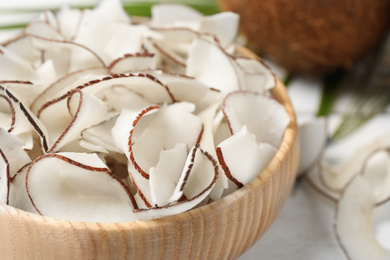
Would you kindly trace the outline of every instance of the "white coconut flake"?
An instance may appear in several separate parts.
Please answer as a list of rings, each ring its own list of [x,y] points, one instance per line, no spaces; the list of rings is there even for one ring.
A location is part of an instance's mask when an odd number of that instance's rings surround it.
[[[149,106],[144,109],[140,110],[135,110],[123,109],[118,117],[114,126],[111,130],[112,136],[114,140],[115,144],[127,157],[131,162],[130,155],[129,142],[130,135],[134,128],[135,124],[139,119],[142,116],[148,113],[155,113],[159,108],[158,104],[157,105]]]
[[[26,176],[28,168],[28,165],[27,165],[21,169],[12,179],[12,181],[10,184],[9,201],[9,205],[28,212],[39,214],[32,203],[28,195],[26,187]]]
[[[59,151],[62,147],[79,138],[82,131],[84,129],[101,122],[106,114],[106,105],[100,100],[82,91],[78,90],[78,91],[71,92],[61,100],[56,100],[52,102],[40,112],[39,116],[40,120],[44,123],[48,131],[50,151]]]
[[[201,13],[187,6],[178,4],[157,4],[152,7],[151,12],[152,16],[151,21],[151,25],[155,27],[183,27],[192,29],[197,30],[199,26],[199,21],[203,16]]]
[[[202,137],[199,144],[205,150],[214,158],[217,158],[216,147],[214,136],[215,135],[214,130],[214,122],[220,108],[221,104],[218,102],[211,106],[210,106],[199,114],[203,124],[203,128]],[[222,174],[222,169],[219,163],[217,166],[219,174],[215,185],[213,189],[210,193],[210,199],[217,200],[221,198],[224,190],[228,187],[228,179],[225,174]]]
[[[55,98],[60,97],[65,94],[69,91],[83,84],[92,80],[95,80],[100,78],[108,72],[106,68],[97,68],[90,68],[83,70],[75,71],[64,76],[60,78],[53,82],[35,98],[31,105],[31,110],[36,114],[42,106],[47,102]]]
[[[172,203],[162,207],[154,207],[144,210],[136,210],[135,213],[139,218],[148,219],[177,214],[188,210],[200,203],[207,197],[214,186],[218,177],[218,171],[216,167],[216,162],[208,153],[203,151],[198,145],[192,148],[187,159],[185,168],[177,185],[173,195],[171,198]],[[200,176],[205,175],[206,170],[210,173],[207,180]],[[178,201],[184,195],[186,197],[182,200]]]
[[[147,100],[141,95],[133,90],[126,87],[122,85],[115,85],[105,91],[104,95],[106,100],[107,108],[120,112],[125,109],[139,111],[146,107],[153,105],[153,103]]]
[[[206,17],[201,17],[199,27],[199,32],[212,34],[216,37],[223,48],[227,48],[233,43],[237,36],[239,28],[239,15],[231,12],[224,12]],[[224,28],[229,28],[229,30],[224,30]]]
[[[34,114],[22,103],[8,90],[0,85],[0,95],[5,99],[6,99],[11,108],[9,112],[11,115],[11,126],[7,131],[17,136],[26,133],[31,134],[32,131],[36,132],[40,138],[41,142],[41,147],[44,151],[48,151],[48,147],[46,138],[47,134],[46,129],[42,123],[38,119],[35,114]]]
[[[151,168],[149,172],[152,201],[152,205],[161,207],[169,204],[169,200],[173,193],[179,180],[182,173],[183,169],[185,169],[185,163],[187,158],[188,152],[187,144],[183,143],[179,143],[173,148],[169,150],[165,150],[161,151],[159,160],[156,166]]]
[[[139,119],[134,127],[132,134],[129,138],[129,142],[133,143],[131,147],[131,160],[140,171],[147,173],[151,167],[155,166],[159,160],[160,152],[165,149],[172,149],[177,143],[186,143],[189,148],[193,146],[199,139],[202,129],[202,125],[200,119],[190,112],[194,112],[194,105],[189,103],[182,102],[161,107],[156,113],[144,116]]]
[[[147,53],[138,53],[134,54],[126,54],[122,57],[114,60],[108,67],[109,67],[109,71],[113,74],[125,73],[137,71],[148,70],[153,70],[157,68],[157,62],[156,55]]]
[[[194,77],[211,87],[219,90],[226,94],[240,89],[239,81],[234,62],[232,58],[219,46],[215,43],[201,39],[195,39],[189,51],[187,63],[186,74]]]
[[[0,128],[0,147],[2,155],[7,162],[8,166],[9,166],[8,173],[10,177],[13,177],[22,167],[31,162],[30,158],[24,149],[24,143],[21,139],[14,135],[9,133],[2,128]]]
[[[218,159],[228,178],[234,182],[237,186],[241,187],[249,182],[262,172],[269,163],[277,152],[277,149],[268,143],[257,143],[255,136],[247,131],[246,126],[245,125],[239,133],[235,134],[218,145],[217,149]]]
[[[322,118],[316,118],[309,121],[300,125],[299,129],[299,133],[300,155],[301,153],[299,165],[298,172],[301,173],[307,170],[315,163],[321,159],[322,152],[324,151],[327,140],[327,123],[325,118],[321,117]]]
[[[135,189],[137,197],[136,199],[137,203],[139,209],[142,209],[151,208],[152,206],[153,201],[151,187],[149,179],[149,175],[145,176],[139,172],[139,170],[135,168],[135,167],[130,160],[128,163],[128,167],[127,167],[130,180],[134,189]]]
[[[33,76],[33,69],[29,63],[12,52],[0,45],[0,67],[2,68],[0,71],[0,78],[4,80],[16,80],[25,81],[30,80]]]
[[[385,200],[390,197],[390,151],[387,149],[381,149],[376,151],[367,158],[363,167],[362,173],[365,178],[370,184],[375,197],[376,202],[381,202]]]
[[[57,154],[47,154],[35,160],[28,169],[26,182],[29,197],[37,210],[42,214],[58,218],[81,221],[115,222],[122,221],[131,221],[136,219],[132,212],[134,208],[129,190],[117,179],[113,176],[107,168],[102,166],[100,159],[95,154],[82,155],[84,161],[88,160],[88,164],[84,164],[80,162],[72,160],[67,153],[61,153]],[[70,157],[79,157],[74,155]]]
[[[70,8],[68,5],[63,5],[60,10],[56,15],[58,23],[58,30],[65,38],[66,39],[74,39],[78,31],[78,30],[83,13],[81,10],[75,9]]]
[[[247,126],[247,130],[256,136],[257,142],[269,143],[270,144],[277,148],[280,146],[286,127],[290,122],[290,118],[283,106],[273,99],[254,92],[240,91],[229,94],[224,101],[223,111],[228,122],[232,133],[237,133],[242,130],[242,126]]]
[[[272,89],[276,84],[276,77],[268,67],[261,61],[254,58],[238,57],[235,60],[237,64],[237,68],[240,79],[240,85],[242,86],[242,90],[254,91],[258,92],[262,94],[268,94],[268,91]]]
[[[345,190],[338,204],[336,216],[336,221],[335,226],[339,241],[343,249],[350,259],[362,260],[369,259],[381,260],[390,259],[390,251],[386,250],[378,241],[375,237],[373,231],[373,214],[375,199],[370,187],[370,185],[362,176],[356,176]]]
[[[57,29],[47,22],[42,20],[38,20],[30,23],[24,30],[24,32],[28,35],[32,35],[42,37],[47,39],[60,40],[64,40],[63,36],[60,33]]]
[[[105,153],[114,152],[121,152],[115,145],[111,134],[111,130],[116,122],[117,116],[116,113],[111,115],[106,119],[102,122],[98,124],[82,130],[81,135],[79,142],[81,146],[92,151]]]

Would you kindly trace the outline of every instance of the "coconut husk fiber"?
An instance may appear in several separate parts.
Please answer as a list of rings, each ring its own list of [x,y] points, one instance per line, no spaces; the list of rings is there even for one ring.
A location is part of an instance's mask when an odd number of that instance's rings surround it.
[[[242,32],[248,40],[248,47],[260,55],[272,59],[292,72],[319,74],[341,67],[350,68],[356,60],[373,50],[379,43],[388,30],[390,22],[390,0],[218,0],[220,9],[224,11],[230,10],[239,14]]]

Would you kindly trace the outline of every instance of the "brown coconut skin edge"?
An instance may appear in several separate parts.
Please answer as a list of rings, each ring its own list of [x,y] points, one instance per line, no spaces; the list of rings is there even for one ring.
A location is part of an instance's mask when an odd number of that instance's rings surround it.
[[[323,74],[338,68],[351,68],[353,62],[367,54],[377,47],[389,28],[390,20],[390,0],[218,0],[219,8],[224,11],[232,11],[239,14],[242,33],[248,39],[248,47],[259,55],[275,61],[293,73],[318,74]]]
[[[213,203],[179,214],[158,219],[131,222],[107,223],[78,222],[57,219],[26,212],[6,205],[0,205],[0,250],[2,259],[137,259],[235,259],[255,243],[269,228],[280,211],[291,191],[295,180],[298,164],[297,139],[297,126],[293,108],[290,102],[285,87],[278,79],[273,93],[276,99],[284,106],[291,117],[291,121],[287,128],[280,148],[270,164],[251,182],[235,192]],[[249,56],[254,55],[246,50],[241,50],[242,54]]]

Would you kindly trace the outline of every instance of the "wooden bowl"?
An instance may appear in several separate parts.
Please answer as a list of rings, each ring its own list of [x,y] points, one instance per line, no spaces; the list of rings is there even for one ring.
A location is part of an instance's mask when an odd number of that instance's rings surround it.
[[[287,129],[281,146],[275,157],[264,171],[259,174],[252,182],[228,196],[210,204],[179,214],[158,219],[132,222],[108,223],[77,222],[57,219],[30,213],[5,205],[0,205],[0,249],[1,259],[142,259],[229,259],[238,257],[265,233],[274,220],[289,194],[295,179],[298,159],[297,146],[297,130],[294,112],[283,84],[279,80],[274,91],[275,98],[285,106],[292,119]],[[243,54],[254,55],[244,49]]]

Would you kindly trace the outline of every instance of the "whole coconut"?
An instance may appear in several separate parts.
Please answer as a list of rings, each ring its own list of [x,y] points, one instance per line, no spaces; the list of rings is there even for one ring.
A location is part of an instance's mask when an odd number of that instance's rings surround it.
[[[388,30],[390,22],[390,0],[218,0],[221,10],[237,12],[240,16],[242,32],[248,39],[248,46],[260,55],[272,59],[292,72],[317,73],[323,73],[340,67],[349,68],[355,60],[374,49]]]

